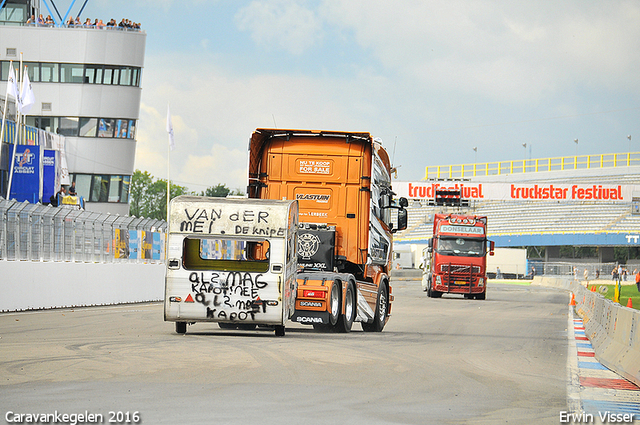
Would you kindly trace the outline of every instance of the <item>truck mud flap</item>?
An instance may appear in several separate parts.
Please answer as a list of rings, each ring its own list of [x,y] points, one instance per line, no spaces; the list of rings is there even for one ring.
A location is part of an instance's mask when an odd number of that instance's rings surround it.
[[[362,294],[360,290],[356,287],[357,297],[357,312],[356,317],[354,321],[357,322],[365,322],[365,323],[373,321],[375,314]]]
[[[329,313],[325,311],[310,311],[296,310],[294,314],[291,318],[292,321],[298,323],[307,325],[320,324],[329,324]]]

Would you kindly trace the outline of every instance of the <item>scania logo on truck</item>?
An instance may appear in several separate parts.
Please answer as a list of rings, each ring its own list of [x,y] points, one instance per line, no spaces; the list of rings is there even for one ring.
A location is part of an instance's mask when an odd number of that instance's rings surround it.
[[[310,194],[297,194],[296,197],[297,200],[306,200],[315,201],[319,203],[326,203],[330,200],[330,195]]]
[[[307,307],[321,307],[323,306],[321,302],[304,301],[300,301],[300,306]]]

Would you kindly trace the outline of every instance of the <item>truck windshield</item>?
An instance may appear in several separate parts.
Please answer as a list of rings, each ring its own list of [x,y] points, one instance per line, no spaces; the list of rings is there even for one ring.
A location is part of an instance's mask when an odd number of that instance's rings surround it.
[[[486,251],[484,239],[477,239],[454,237],[438,237],[436,247],[436,252],[443,255],[466,256],[475,256],[479,257],[484,255]]]
[[[240,271],[265,272],[269,269],[269,241],[263,240],[215,239],[185,238],[183,245],[183,264],[186,269],[199,270]]]

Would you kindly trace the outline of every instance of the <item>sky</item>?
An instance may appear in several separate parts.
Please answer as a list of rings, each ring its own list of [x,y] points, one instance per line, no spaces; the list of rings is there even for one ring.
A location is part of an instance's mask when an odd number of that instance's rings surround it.
[[[246,184],[247,145],[255,128],[266,127],[369,132],[384,142],[401,181],[423,180],[426,166],[640,151],[640,1],[565,0],[561,1],[430,0],[217,0],[136,0],[89,0],[81,17],[128,19],[141,23],[147,37],[135,167],[160,179],[167,176],[166,104],[170,103],[176,147],[170,154],[170,180],[195,192],[219,184],[244,191]]]

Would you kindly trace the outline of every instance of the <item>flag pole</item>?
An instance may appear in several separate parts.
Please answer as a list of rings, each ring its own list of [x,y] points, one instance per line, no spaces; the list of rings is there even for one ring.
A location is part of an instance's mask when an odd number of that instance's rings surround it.
[[[9,179],[7,189],[6,201],[10,199],[10,194],[12,183],[13,174],[15,163],[16,148],[17,146],[20,129],[21,116],[22,104],[21,94],[23,89],[22,66],[23,53],[21,51],[20,58],[20,68],[17,76],[15,77],[19,79],[20,84],[19,88],[19,92],[16,97],[16,102],[17,116],[15,132],[13,151],[9,163]]]
[[[10,82],[8,78],[7,83],[7,93],[5,94],[5,98],[4,107],[2,115],[2,122],[0,130],[0,146],[1,146],[4,139],[5,127],[8,102],[9,95],[8,94]],[[0,149],[0,161],[1,163],[2,153],[2,149]],[[10,67],[12,67],[12,61],[10,61]]]
[[[166,207],[167,223],[169,223],[170,219],[169,205],[170,203],[170,152],[174,147],[174,134],[170,110],[170,105],[168,101],[167,108],[167,115],[166,128],[168,135],[167,160],[167,203]]]

